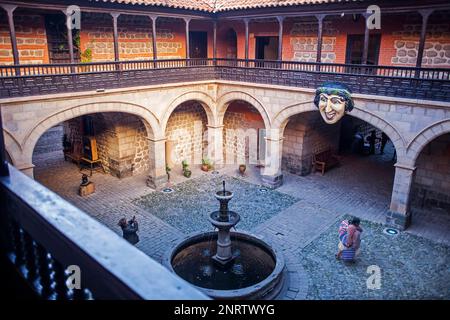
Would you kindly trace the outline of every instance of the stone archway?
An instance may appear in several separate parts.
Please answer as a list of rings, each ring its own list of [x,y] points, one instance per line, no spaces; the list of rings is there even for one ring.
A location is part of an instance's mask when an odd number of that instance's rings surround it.
[[[412,166],[414,166],[419,155],[425,146],[438,137],[445,134],[450,132],[450,119],[444,119],[430,125],[417,134],[408,144],[406,149],[407,151],[406,153],[405,164]]]
[[[217,99],[217,111],[218,125],[223,125],[223,121],[224,119],[225,113],[229,106],[233,101],[243,101],[249,104],[257,110],[260,114],[264,122],[265,129],[271,128],[272,122],[269,113],[262,103],[255,98],[249,94],[241,91],[232,91],[226,93]]]
[[[195,101],[199,103],[203,108],[207,116],[208,124],[214,126],[217,122],[217,118],[215,108],[215,103],[214,99],[205,93],[200,91],[192,91],[186,93],[179,96],[171,102],[166,109],[163,116],[161,120],[161,132],[164,134],[167,128],[167,124],[171,115],[177,107],[184,103],[191,101]]]
[[[389,122],[377,115],[369,111],[361,109],[356,105],[349,115],[364,121],[384,132],[390,139],[394,145],[399,159],[404,157],[406,153],[406,142],[397,129]],[[281,130],[282,134],[291,116],[306,112],[317,111],[317,108],[310,100],[286,107],[277,114],[274,119],[272,129]]]
[[[147,135],[149,139],[154,139],[160,135],[159,123],[155,116],[145,107],[133,104],[122,102],[103,102],[101,103],[93,103],[80,105],[67,108],[57,113],[50,115],[33,126],[32,130],[26,135],[22,143],[23,154],[22,158],[29,163],[32,163],[32,155],[35,145],[42,134],[52,127],[58,124],[71,119],[85,115],[108,112],[121,112],[137,116],[142,119],[147,131]]]

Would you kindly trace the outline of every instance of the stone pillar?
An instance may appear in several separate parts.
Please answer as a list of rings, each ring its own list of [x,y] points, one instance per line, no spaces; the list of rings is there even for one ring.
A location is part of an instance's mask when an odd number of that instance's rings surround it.
[[[150,172],[149,176],[147,180],[147,185],[152,188],[156,189],[162,187],[167,181],[166,164],[165,157],[166,139],[165,138],[161,139],[149,139],[149,154],[151,161],[151,165]]]
[[[283,139],[281,130],[277,129],[268,129],[265,136],[266,144],[266,148],[265,165],[262,171],[262,177],[263,185],[269,188],[273,189],[278,187],[282,185],[283,176],[281,170],[282,148],[282,141]]]
[[[224,165],[223,137],[223,131],[224,127],[223,125],[219,126],[212,126],[208,125],[207,128],[208,128],[207,133],[208,137],[208,158],[213,162],[215,170],[222,168]]]
[[[410,195],[411,187],[413,182],[415,167],[411,167],[399,164],[395,164],[395,175],[393,188],[390,207],[390,211],[387,213],[386,224],[402,230],[406,229],[411,224],[411,216],[409,208],[410,206]]]
[[[9,171],[8,166],[6,162],[6,150],[4,140],[3,130],[3,126],[1,110],[1,105],[0,108],[0,176],[7,176],[9,175]]]

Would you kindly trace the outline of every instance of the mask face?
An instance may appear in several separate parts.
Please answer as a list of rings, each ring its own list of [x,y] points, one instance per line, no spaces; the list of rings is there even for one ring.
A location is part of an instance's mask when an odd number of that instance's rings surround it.
[[[333,124],[337,122],[344,116],[345,112],[345,106],[346,102],[344,98],[338,95],[331,94],[329,95],[325,93],[320,93],[319,104],[319,110],[324,121],[329,124]]]

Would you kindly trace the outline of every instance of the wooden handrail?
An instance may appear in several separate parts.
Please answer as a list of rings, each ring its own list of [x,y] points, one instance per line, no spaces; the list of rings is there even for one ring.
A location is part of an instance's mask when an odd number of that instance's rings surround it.
[[[307,62],[293,61],[231,59],[219,58],[215,59],[209,58],[201,59],[171,59],[149,60],[136,60],[122,61],[81,63],[67,64],[31,64],[15,66],[0,66],[0,77],[17,77],[47,75],[53,75],[76,74],[90,72],[100,73],[121,70],[142,70],[189,67],[204,66],[235,67],[244,68],[273,69],[291,71],[320,72],[359,75],[368,75],[390,77],[415,78],[423,79],[450,80],[450,68],[421,68],[396,66],[348,64]]]

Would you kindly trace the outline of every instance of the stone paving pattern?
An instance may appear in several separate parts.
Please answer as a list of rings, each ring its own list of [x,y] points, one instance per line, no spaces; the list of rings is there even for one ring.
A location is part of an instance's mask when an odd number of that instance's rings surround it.
[[[435,215],[434,221],[428,218],[435,213],[421,214],[413,218],[416,228],[412,227],[395,238],[386,239],[377,223],[384,222],[384,215],[388,207],[390,190],[393,176],[391,155],[387,153],[384,157],[378,156],[362,158],[344,157],[340,168],[331,170],[324,175],[314,174],[304,177],[286,174],[284,185],[276,191],[297,200],[293,204],[261,223],[252,225],[251,232],[278,246],[284,253],[290,280],[283,299],[347,299],[450,298],[443,287],[448,284],[450,271],[448,267],[450,240],[448,229],[450,225],[448,215]],[[121,216],[130,218],[135,214],[140,224],[140,241],[137,247],[159,262],[167,250],[184,236],[183,232],[134,204],[132,200],[155,192],[145,185],[146,176],[140,175],[119,180],[107,174],[95,173],[91,179],[96,185],[96,193],[84,198],[78,197],[77,190],[82,176],[75,164],[64,162],[61,151],[44,152],[46,147],[42,147],[43,152],[34,156],[36,179],[120,234],[120,228],[116,225]],[[336,233],[338,223],[344,216],[350,214],[365,218],[361,261],[354,266],[343,266],[334,257],[337,244]],[[365,273],[368,264],[377,264],[385,270],[385,290],[368,292],[364,283],[369,275]],[[242,178],[233,166],[219,170],[221,174],[242,179],[260,185],[258,168],[250,167]],[[195,184],[211,174],[192,167],[194,173],[188,182]],[[177,187],[187,179],[179,175],[178,170],[173,170],[170,186]],[[342,279],[352,279],[347,286]],[[391,245],[386,245],[386,241],[395,242]],[[46,144],[44,139],[38,144]],[[355,287],[359,290],[349,290]]]

